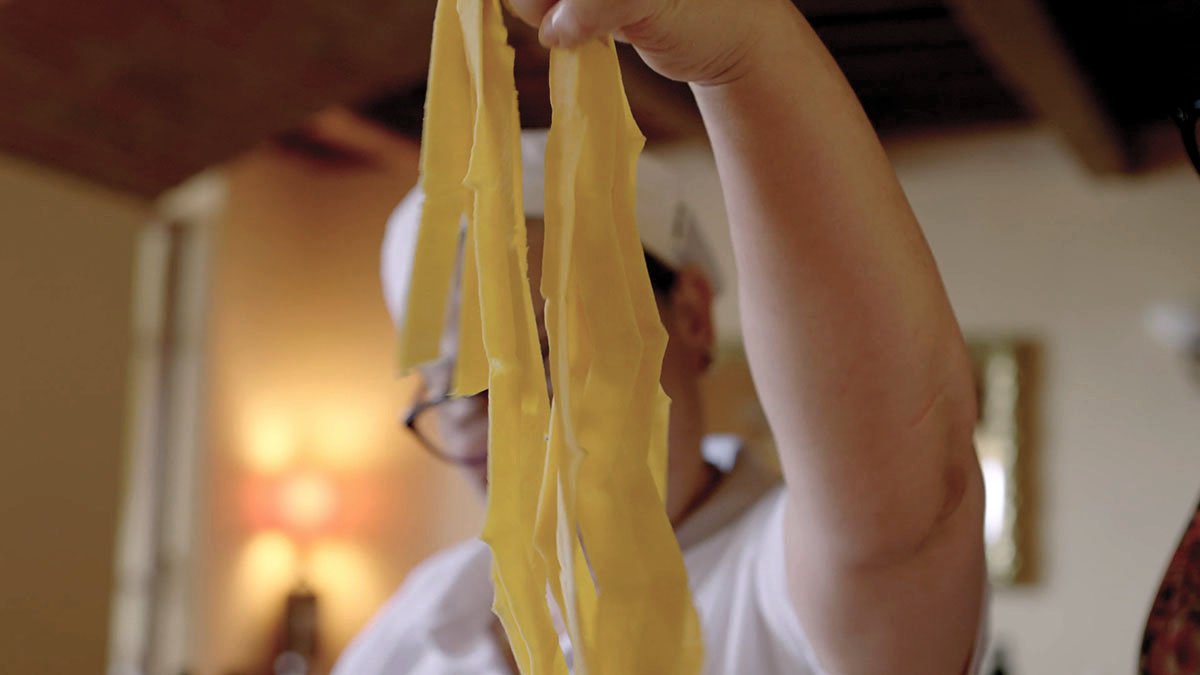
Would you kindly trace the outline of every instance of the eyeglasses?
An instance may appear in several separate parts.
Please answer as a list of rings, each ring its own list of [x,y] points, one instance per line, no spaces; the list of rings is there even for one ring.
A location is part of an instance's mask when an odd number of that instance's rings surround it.
[[[1184,146],[1190,160],[1196,170],[1200,173],[1200,139],[1198,135],[1200,131],[1197,123],[1200,118],[1200,98],[1189,105],[1178,108],[1173,117],[1180,130]]]
[[[436,416],[436,409],[450,405],[479,406],[481,401],[486,400],[487,395],[486,391],[467,397],[457,397],[444,392],[431,398],[421,398],[409,409],[404,418],[404,425],[430,454],[442,460],[452,464],[469,467],[478,467],[487,463],[486,443],[482,448],[476,447],[459,448],[443,443]]]

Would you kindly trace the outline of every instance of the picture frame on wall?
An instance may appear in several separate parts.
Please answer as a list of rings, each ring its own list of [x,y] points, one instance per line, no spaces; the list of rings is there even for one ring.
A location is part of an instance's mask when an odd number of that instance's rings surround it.
[[[1037,378],[1040,349],[1035,341],[1023,338],[976,336],[967,340],[975,378],[979,415],[974,438],[985,483],[986,502],[984,527],[987,564],[992,585],[1000,587],[1033,583],[1036,579],[1034,526],[1036,503],[1035,440],[1038,415]],[[774,443],[756,394],[745,355],[739,345],[722,346],[702,388],[711,437],[728,437],[730,449],[753,455],[756,461],[778,472]]]
[[[990,580],[995,587],[1032,583],[1035,579],[1034,537],[1035,475],[1033,469],[1037,417],[1036,378],[1039,350],[1033,340],[1006,337],[969,337],[967,341],[975,377],[978,406],[978,418],[974,438],[985,485],[985,547]]]

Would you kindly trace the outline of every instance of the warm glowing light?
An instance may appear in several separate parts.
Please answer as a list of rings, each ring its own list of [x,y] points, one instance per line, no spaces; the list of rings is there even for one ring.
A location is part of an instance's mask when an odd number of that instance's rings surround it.
[[[294,428],[287,420],[280,416],[264,416],[251,421],[244,447],[244,457],[250,468],[259,473],[278,473],[284,470],[294,462],[297,454],[297,440]]]
[[[389,433],[393,436],[400,436],[399,423],[392,421],[398,412],[378,408],[374,411],[364,402],[360,405],[331,407],[312,416],[310,434],[311,440],[306,449],[308,458],[322,466],[339,470],[354,470],[367,468],[378,463],[381,447],[385,444],[384,434]]]
[[[334,540],[322,540],[315,543],[309,553],[306,578],[321,597],[323,627],[330,632],[329,637],[334,644],[348,641],[354,633],[374,612],[381,598],[389,592],[384,583],[377,561],[364,547],[348,541]]]
[[[284,533],[277,531],[267,531],[256,534],[247,542],[242,558],[243,566],[249,576],[257,580],[273,579],[291,576],[295,571],[298,558],[298,551],[293,541]]]
[[[298,577],[299,552],[296,545],[290,537],[280,531],[265,531],[254,535],[247,541],[238,558],[229,598],[231,616],[242,617],[252,625],[270,620],[271,615],[278,612],[282,598],[294,584]]]
[[[277,495],[278,510],[281,524],[291,533],[308,535],[317,534],[331,525],[337,513],[339,505],[339,497],[337,487],[328,476],[316,473],[299,473],[285,478],[279,487]]]

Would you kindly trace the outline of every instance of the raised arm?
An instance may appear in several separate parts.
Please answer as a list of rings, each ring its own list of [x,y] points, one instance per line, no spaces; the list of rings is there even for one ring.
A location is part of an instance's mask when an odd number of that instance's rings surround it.
[[[806,22],[788,4],[778,8],[778,19],[760,24],[767,32],[721,82],[694,86],[715,151],[729,211],[738,270],[743,332],[754,378],[784,463],[790,503],[787,553],[796,610],[828,668],[837,673],[960,673],[971,656],[982,596],[982,487],[972,443],[976,400],[966,350],[928,247],[873,130],[837,67]]]
[[[744,337],[755,382],[780,451],[788,484],[787,561],[793,604],[825,668],[832,673],[906,673],[958,675],[967,666],[976,634],[984,581],[982,542],[982,485],[972,445],[975,397],[967,353],[928,247],[877,138],[843,76],[809,25],[787,0],[564,0],[557,5],[539,0],[511,0],[515,10],[539,26],[545,43],[567,45],[610,31],[635,44],[648,64],[669,77],[691,82],[716,154],[735,245]]]

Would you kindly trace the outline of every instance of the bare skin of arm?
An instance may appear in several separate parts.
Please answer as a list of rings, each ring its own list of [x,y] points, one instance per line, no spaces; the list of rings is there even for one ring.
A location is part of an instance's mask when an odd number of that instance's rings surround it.
[[[784,0],[510,0],[513,10],[540,29],[545,44],[567,46],[611,32],[635,45],[649,65],[667,77],[692,83],[716,156],[735,246],[745,344],[755,381],[780,452],[788,485],[787,562],[793,605],[825,669],[835,674],[898,673],[959,675],[967,666],[978,626],[984,579],[982,540],[983,489],[972,444],[976,399],[965,347],[928,246],[878,140],[842,74],[804,18]]]

